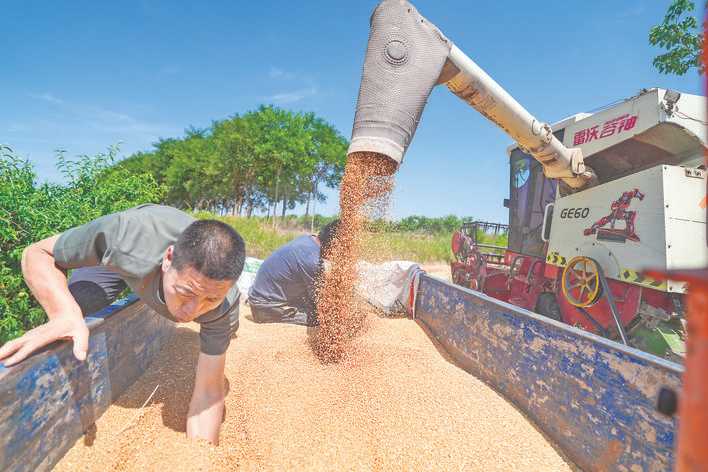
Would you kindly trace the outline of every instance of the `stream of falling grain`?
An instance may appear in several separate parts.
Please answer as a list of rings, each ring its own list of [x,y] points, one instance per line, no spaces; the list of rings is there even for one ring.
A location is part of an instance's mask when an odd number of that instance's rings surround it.
[[[365,316],[359,308],[355,298],[354,290],[357,274],[357,263],[360,258],[365,225],[368,220],[383,216],[388,208],[397,164],[386,156],[375,153],[354,153],[349,155],[340,189],[340,223],[328,258],[331,265],[321,281],[318,290],[317,310],[320,327],[313,345],[317,356],[324,362],[337,362],[345,352],[351,340],[360,330]]]

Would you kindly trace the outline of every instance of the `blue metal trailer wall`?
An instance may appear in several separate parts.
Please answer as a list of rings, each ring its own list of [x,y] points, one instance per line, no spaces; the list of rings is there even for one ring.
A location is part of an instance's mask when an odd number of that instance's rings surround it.
[[[108,407],[146,368],[174,331],[174,323],[153,313],[143,304],[132,299],[113,305],[98,313],[86,318],[90,332],[88,356],[86,362],[78,362],[73,356],[71,343],[58,343],[11,368],[0,367],[0,471],[22,471],[49,470]]]
[[[585,470],[666,471],[672,468],[676,421],[661,415],[655,408],[658,391],[663,386],[680,388],[681,366],[552,320],[481,294],[422,275],[416,302],[415,317],[462,367],[488,383],[523,410],[576,464]]]

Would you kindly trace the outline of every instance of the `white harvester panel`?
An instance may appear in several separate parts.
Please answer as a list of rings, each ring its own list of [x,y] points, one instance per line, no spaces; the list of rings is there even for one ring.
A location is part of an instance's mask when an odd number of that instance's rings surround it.
[[[652,155],[671,156],[676,160],[664,164],[685,164],[690,155],[694,155],[698,164],[702,163],[704,144],[706,140],[706,99],[702,96],[675,93],[680,97],[675,104],[671,113],[666,112],[667,106],[664,101],[668,91],[663,89],[650,89],[617,105],[570,123],[565,130],[563,144],[568,147],[579,147],[591,167],[597,155],[611,149],[608,159],[625,161],[631,157],[642,162],[651,162]],[[635,145],[644,144],[646,147],[618,148],[614,146],[632,139]],[[630,162],[615,162],[614,166]]]
[[[678,166],[660,165],[556,200],[553,212],[547,262],[561,267],[575,256],[588,256],[598,261],[607,277],[668,292],[685,292],[685,284],[671,281],[667,283],[644,277],[640,272],[646,269],[664,270],[698,268],[708,265],[708,250],[706,243],[706,171]]]

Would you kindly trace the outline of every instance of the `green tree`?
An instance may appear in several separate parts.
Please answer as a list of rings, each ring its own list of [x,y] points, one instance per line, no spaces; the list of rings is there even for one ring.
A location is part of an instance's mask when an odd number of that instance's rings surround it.
[[[260,207],[261,202],[256,198],[256,192],[255,181],[257,169],[254,149],[257,141],[257,136],[252,120],[236,115],[230,119],[214,122],[212,128],[212,138],[215,143],[225,178],[223,192],[231,197],[230,213],[240,215],[245,206],[249,217],[254,208]]]
[[[669,7],[662,23],[651,28],[649,35],[649,41],[651,45],[659,47],[667,51],[653,58],[653,64],[661,73],[683,75],[692,68],[696,68],[701,75],[705,72],[705,66],[701,60],[703,37],[699,21],[694,15],[695,5],[694,0],[673,0]]]
[[[166,202],[176,206],[198,210],[207,210],[223,214],[252,214],[255,209],[266,211],[275,217],[278,207],[281,215],[298,204],[305,204],[308,215],[313,201],[324,201],[323,186],[336,187],[342,178],[348,142],[329,124],[312,113],[299,113],[272,106],[262,106],[255,110],[214,122],[206,129],[188,128],[182,138],[164,139],[155,144],[153,150],[135,154],[114,167],[133,173],[150,173],[158,183],[167,186]]]
[[[338,185],[342,178],[346,161],[346,153],[348,142],[334,127],[312,114],[308,114],[305,118],[312,137],[312,145],[310,152],[313,159],[313,170],[309,173],[310,179],[304,185],[304,189],[307,193],[306,208],[306,216],[309,215],[311,204],[315,202],[325,202],[325,196],[320,191],[320,185],[324,183],[325,187],[334,188]]]
[[[321,182],[331,186],[337,185],[342,176],[347,143],[333,127],[311,113],[297,113],[271,106],[261,106],[258,110],[215,123],[212,129],[212,136],[216,141],[220,156],[224,162],[224,172],[230,176],[235,212],[240,213],[244,206],[249,217],[254,207],[268,211],[271,216],[277,214],[276,208],[279,204],[281,216],[298,203],[306,204],[313,198],[324,199],[324,195],[317,191],[317,186]]]

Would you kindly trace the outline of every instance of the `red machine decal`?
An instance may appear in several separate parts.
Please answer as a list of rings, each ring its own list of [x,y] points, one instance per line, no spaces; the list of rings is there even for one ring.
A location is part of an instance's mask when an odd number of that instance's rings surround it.
[[[624,192],[619,199],[611,203],[610,214],[601,218],[590,227],[584,230],[584,235],[588,236],[597,233],[597,239],[619,242],[624,242],[628,240],[639,242],[640,240],[635,231],[635,223],[637,212],[629,209],[632,200],[636,198],[642,201],[645,195],[636,188],[632,190]],[[626,226],[622,229],[615,228],[616,222],[622,220]],[[610,228],[602,228],[609,224]]]

